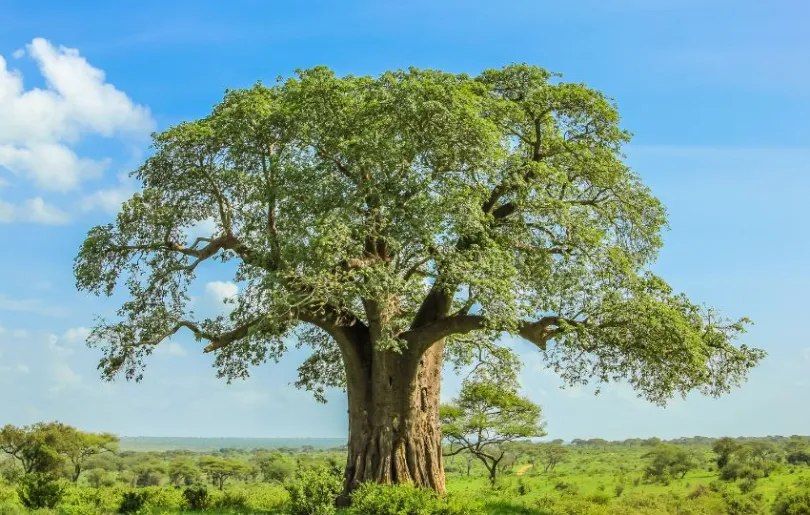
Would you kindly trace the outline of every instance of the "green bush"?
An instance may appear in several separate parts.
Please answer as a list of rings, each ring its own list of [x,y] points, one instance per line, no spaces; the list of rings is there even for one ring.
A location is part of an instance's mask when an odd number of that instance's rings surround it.
[[[783,490],[777,496],[772,508],[773,515],[810,515],[810,488],[802,488],[798,490]]]
[[[17,492],[20,500],[23,505],[29,509],[54,508],[61,499],[63,495],[64,488],[61,482],[53,477],[41,474],[27,474],[20,480]]]
[[[118,513],[127,514],[134,514],[140,512],[145,506],[148,500],[149,496],[148,492],[142,491],[129,491],[124,493],[118,509]]]
[[[754,491],[757,485],[757,481],[755,479],[747,478],[739,482],[738,487],[741,493],[746,494],[750,493]]]
[[[332,515],[336,513],[334,502],[336,497],[342,490],[342,477],[332,469],[322,467],[308,470],[299,470],[294,477],[285,482],[285,488],[289,494],[290,511],[291,515]]]
[[[528,483],[522,479],[520,479],[518,483],[517,491],[519,496],[524,496],[531,492],[532,489],[529,483]]]
[[[352,507],[350,513],[358,515],[476,515],[484,512],[479,507],[462,503],[455,499],[441,499],[431,490],[421,489],[406,485],[389,486],[370,483],[363,485],[352,494]]]
[[[243,491],[229,489],[224,491],[222,498],[217,500],[215,507],[222,509],[229,509],[244,510],[248,508],[248,495]]]
[[[195,486],[187,487],[182,493],[188,507],[189,508],[194,511],[202,511],[209,507],[210,503],[210,497],[207,488],[201,485],[199,486]]]

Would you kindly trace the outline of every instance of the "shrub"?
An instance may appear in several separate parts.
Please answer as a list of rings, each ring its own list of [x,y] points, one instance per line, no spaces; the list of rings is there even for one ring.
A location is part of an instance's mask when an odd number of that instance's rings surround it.
[[[687,495],[687,498],[691,500],[697,499],[710,493],[711,489],[707,486],[703,484],[698,484],[692,492]]]
[[[147,492],[143,491],[129,491],[124,493],[121,503],[118,509],[118,512],[124,514],[132,514],[137,513],[145,507],[149,496]]]
[[[757,484],[756,480],[750,478],[746,478],[741,481],[738,485],[738,487],[741,493],[746,494],[751,493],[756,488]]]
[[[447,500],[441,499],[432,490],[420,489],[406,485],[389,486],[368,483],[363,485],[353,493],[351,513],[355,515],[477,515],[483,513],[479,507],[462,503],[452,499]]]
[[[202,511],[208,508],[210,504],[210,499],[208,491],[205,486],[200,485],[198,486],[191,486],[186,488],[183,492],[183,496],[189,509],[196,511]]]
[[[223,497],[216,502],[216,508],[243,510],[248,507],[248,497],[244,492],[237,490],[229,490],[225,490]]]
[[[518,481],[518,485],[517,490],[519,496],[524,496],[531,492],[531,486],[522,479]]]
[[[810,514],[810,488],[802,488],[804,489],[790,491],[786,490],[781,491],[777,496],[772,508],[773,515],[805,515]]]
[[[578,488],[576,484],[571,483],[564,481],[559,481],[554,485],[554,489],[561,492],[569,494],[574,495],[578,492]]]
[[[334,500],[342,489],[342,478],[331,469],[322,468],[307,470],[299,470],[292,479],[285,482],[285,487],[290,497],[290,515],[331,515],[335,514]]]
[[[588,495],[586,499],[592,503],[600,505],[607,505],[611,498],[607,493],[602,492],[599,492]]]
[[[616,497],[621,497],[622,493],[623,493],[625,488],[623,484],[616,484],[614,488],[614,493]]]
[[[23,505],[29,509],[52,508],[61,500],[64,490],[62,484],[57,480],[49,476],[41,474],[26,474],[20,481],[17,491],[20,500]]]

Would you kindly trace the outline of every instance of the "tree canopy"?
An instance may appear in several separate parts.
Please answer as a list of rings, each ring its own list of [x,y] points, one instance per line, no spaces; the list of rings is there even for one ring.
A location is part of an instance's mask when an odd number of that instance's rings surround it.
[[[154,137],[154,154],[133,173],[144,187],[124,204],[115,222],[92,228],[75,261],[78,288],[109,296],[121,280],[130,295],[113,320],[99,320],[89,341],[105,350],[100,367],[105,377],[140,378],[145,359],[161,341],[186,328],[214,354],[220,376],[232,378],[247,376],[249,366],[280,357],[296,328],[299,342],[313,348],[302,368],[299,385],[322,395],[324,387],[345,385],[344,360],[351,332],[369,331],[375,350],[425,346],[449,336],[450,351],[464,347],[471,332],[494,341],[504,331],[533,342],[548,362],[569,384],[626,379],[643,396],[658,403],[696,389],[715,396],[738,384],[765,353],[733,342],[744,331],[747,319],[729,320],[679,294],[648,269],[661,245],[666,210],[623,160],[622,147],[631,135],[620,127],[617,106],[602,93],[533,66],[513,65],[472,76],[411,68],[374,77],[340,76],[321,66],[274,85],[229,91],[208,117],[174,126]],[[241,287],[231,314],[197,320],[189,304],[189,286],[203,261],[235,261],[233,280]],[[451,303],[427,323],[424,314],[428,299],[442,298]],[[190,227],[213,220],[212,234],[190,239]]]

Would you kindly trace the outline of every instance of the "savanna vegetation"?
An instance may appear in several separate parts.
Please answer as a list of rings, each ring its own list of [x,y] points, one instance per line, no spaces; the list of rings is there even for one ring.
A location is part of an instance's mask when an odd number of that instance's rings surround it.
[[[749,514],[798,515],[810,513],[810,465],[805,458],[810,450],[810,437],[722,438],[686,438],[665,442],[657,438],[608,441],[597,439],[568,442],[515,440],[491,444],[500,458],[494,483],[488,466],[469,449],[458,453],[449,443],[445,446],[448,493],[443,499],[431,491],[408,486],[364,485],[353,493],[351,508],[335,508],[334,499],[341,493],[347,448],[225,448],[207,451],[171,450],[120,450],[114,436],[87,434],[57,423],[23,427],[6,426],[0,433],[0,513],[84,514],[210,512],[214,513],[424,515],[496,515]],[[78,474],[74,461],[77,447],[85,449]]]
[[[727,317],[679,293],[649,270],[662,244],[665,208],[623,159],[622,146],[630,140],[613,101],[600,92],[532,65],[511,65],[472,76],[411,68],[371,77],[339,76],[321,66],[274,85],[229,91],[209,116],[172,127],[154,136],[154,153],[132,174],[143,188],[124,203],[114,222],[91,228],[74,262],[78,289],[109,297],[121,289],[126,299],[114,317],[98,321],[88,341],[103,352],[99,367],[104,377],[139,379],[154,348],[181,331],[190,333],[214,358],[220,377],[245,378],[250,367],[281,357],[291,336],[312,352],[299,369],[298,385],[323,400],[326,387],[344,388],[348,396],[348,445],[344,465],[343,500],[364,483],[409,484],[446,493],[441,417],[458,453],[472,452],[494,482],[508,455],[492,449],[519,438],[541,435],[537,412],[509,386],[496,392],[487,385],[514,374],[518,357],[503,342],[506,333],[530,342],[567,384],[626,381],[643,397],[658,404],[693,391],[719,396],[740,383],[765,353],[737,342],[749,320]],[[240,289],[227,316],[198,317],[191,308],[189,288],[199,267],[216,264]],[[446,364],[462,367],[495,364],[477,380],[477,392],[440,411],[441,372]],[[247,471],[213,459],[199,466],[221,488]],[[686,464],[669,465],[670,450],[660,451],[659,469],[681,473]],[[512,428],[494,411],[511,409]],[[209,227],[206,234],[191,236],[190,228]],[[481,400],[495,405],[489,413],[482,411]],[[493,438],[485,446],[479,432]]]

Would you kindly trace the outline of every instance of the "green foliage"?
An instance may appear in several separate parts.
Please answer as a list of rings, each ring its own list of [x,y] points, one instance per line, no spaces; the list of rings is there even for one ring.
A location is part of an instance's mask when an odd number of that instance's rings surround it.
[[[508,443],[545,435],[539,406],[526,397],[521,397],[514,386],[482,380],[465,380],[458,397],[454,403],[441,406],[440,413],[443,435],[449,443],[449,450],[444,454],[453,455],[463,452],[471,453],[484,463],[490,473],[490,479],[494,484],[499,465],[506,456]]]
[[[20,501],[24,506],[31,509],[48,508],[52,508],[61,500],[64,490],[62,483],[51,475],[36,473],[28,473],[20,480],[17,491]]]
[[[440,499],[433,491],[415,488],[408,485],[382,485],[370,483],[363,485],[352,494],[352,505],[350,513],[360,515],[483,515],[483,511],[477,507],[463,504],[455,500]]]
[[[810,515],[810,484],[809,484],[794,490],[783,490],[779,492],[773,505],[772,511],[773,515]]]
[[[189,508],[194,511],[202,511],[209,507],[210,503],[209,493],[206,487],[201,485],[191,486],[184,489],[183,496]]]
[[[197,483],[200,475],[200,469],[192,458],[184,457],[177,457],[170,461],[168,467],[168,473],[170,482],[176,486],[188,486]]]
[[[332,515],[336,513],[335,504],[335,499],[342,490],[342,477],[331,468],[322,467],[308,470],[299,470],[293,478],[287,480],[284,485],[289,495],[290,501],[290,515]]]
[[[135,514],[141,511],[145,507],[147,502],[149,499],[149,493],[145,491],[128,491],[123,494],[121,503],[118,509],[118,513],[127,514]]]
[[[377,77],[338,76],[324,67],[299,71],[297,76],[272,86],[229,91],[208,117],[174,126],[154,137],[154,154],[133,173],[144,187],[124,204],[115,222],[90,229],[73,267],[79,289],[109,296],[122,283],[129,294],[114,320],[101,320],[88,340],[103,350],[100,369],[107,379],[119,374],[138,380],[154,347],[180,330],[188,330],[212,352],[221,377],[246,377],[249,367],[284,354],[286,338],[299,329],[300,342],[313,350],[300,369],[299,385],[323,400],[324,388],[346,385],[338,344],[328,335],[350,327],[370,337],[362,340],[380,350],[395,350],[414,343],[428,345],[449,336],[449,356],[465,359],[469,333],[490,341],[504,331],[536,343],[548,364],[570,385],[625,379],[645,398],[658,403],[694,390],[718,396],[741,382],[765,352],[733,344],[749,321],[727,320],[678,293],[648,270],[661,245],[665,208],[624,162],[621,147],[630,140],[614,103],[604,94],[533,66],[514,64],[473,77],[420,69],[386,72]],[[199,262],[238,260],[234,280],[242,285],[230,315],[198,320],[189,309],[189,289]],[[434,325],[411,328],[425,300],[441,296],[447,307]],[[188,228],[213,218],[215,230],[190,242]],[[371,317],[361,306],[382,306]],[[315,321],[320,329],[299,327]]]
[[[649,462],[644,472],[646,478],[653,481],[666,482],[675,477],[679,478],[683,478],[689,470],[695,469],[697,465],[694,458],[689,451],[680,447],[669,444],[660,444],[643,456],[649,460]]]
[[[0,429],[0,452],[4,452],[20,465],[24,473],[53,474],[62,474],[76,482],[87,459],[100,453],[114,451],[117,447],[118,437],[107,433],[98,434],[82,432],[70,426],[56,422],[51,422],[22,427],[7,425]]]
[[[291,459],[279,453],[264,453],[255,457],[254,461],[260,472],[264,481],[269,482],[278,482],[283,483],[286,479],[290,477],[295,473],[296,467],[295,462]]]
[[[215,505],[217,508],[224,509],[230,509],[243,510],[247,509],[249,501],[246,493],[238,490],[225,490],[222,496],[216,500]]]
[[[222,490],[227,479],[234,477],[243,477],[252,471],[251,467],[245,462],[240,460],[211,457],[204,457],[199,462],[199,468],[203,471],[220,490]]]

